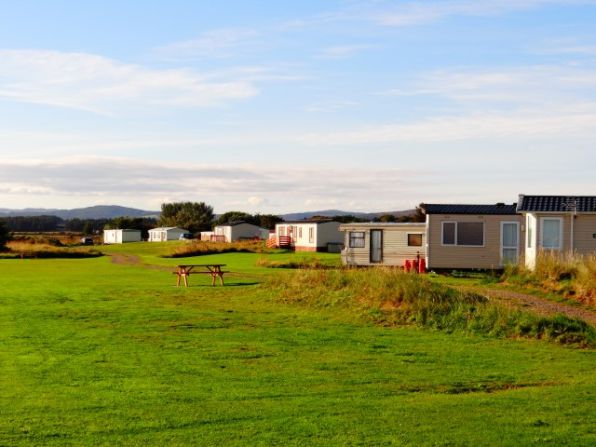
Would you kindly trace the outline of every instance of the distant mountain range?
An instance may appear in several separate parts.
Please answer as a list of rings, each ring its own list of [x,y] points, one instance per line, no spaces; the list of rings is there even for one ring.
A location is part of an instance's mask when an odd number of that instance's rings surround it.
[[[280,216],[287,221],[297,221],[311,218],[315,216],[333,217],[334,216],[343,216],[348,215],[370,220],[380,216],[389,214],[397,217],[401,216],[410,215],[415,213],[415,209],[398,211],[374,212],[370,213],[336,210],[325,210],[306,212],[301,212],[284,214]]]
[[[33,208],[28,208],[20,210],[8,209],[4,209],[0,208],[0,217],[5,216],[34,216],[47,215],[56,216],[65,219],[103,219],[101,218],[109,219],[119,217],[159,217],[160,211],[149,211],[132,208],[113,205],[101,205],[89,207],[72,209],[55,209]]]
[[[109,219],[119,217],[159,217],[160,211],[150,211],[127,207],[112,205],[102,205],[89,207],[72,209],[25,208],[20,210],[0,208],[0,217],[17,216],[33,216],[48,215],[57,216],[63,219]],[[372,220],[377,217],[387,214],[398,216],[414,214],[415,210],[411,210],[380,212],[369,213],[337,210],[332,209],[315,211],[290,213],[280,215],[284,220],[289,221],[302,220],[311,218],[315,216],[323,216],[328,217],[337,216],[352,215],[360,218]]]

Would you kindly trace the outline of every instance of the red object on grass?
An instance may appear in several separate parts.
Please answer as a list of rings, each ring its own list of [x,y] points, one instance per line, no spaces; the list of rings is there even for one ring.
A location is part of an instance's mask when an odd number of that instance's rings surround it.
[[[426,273],[426,265],[425,258],[421,258],[419,261],[418,270],[418,272],[422,274]]]

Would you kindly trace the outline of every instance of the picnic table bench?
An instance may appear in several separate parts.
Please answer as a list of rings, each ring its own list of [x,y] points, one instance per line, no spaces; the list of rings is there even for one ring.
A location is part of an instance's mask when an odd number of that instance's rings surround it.
[[[175,272],[171,272],[177,275],[177,282],[176,286],[180,286],[180,280],[183,279],[185,287],[188,287],[188,276],[191,274],[203,274],[210,275],[212,279],[212,286],[214,286],[217,278],[219,277],[221,285],[224,286],[224,274],[230,272],[221,270],[227,264],[188,264],[186,265],[178,265]]]

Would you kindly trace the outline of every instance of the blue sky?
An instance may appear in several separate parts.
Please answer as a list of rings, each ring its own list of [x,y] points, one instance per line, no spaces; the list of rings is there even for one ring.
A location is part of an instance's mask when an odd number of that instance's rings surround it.
[[[0,207],[74,207],[98,204],[119,204],[156,210],[163,201],[198,200],[213,204],[218,213],[233,209],[272,213],[330,208],[363,211],[406,209],[423,202],[487,203],[516,200],[518,194],[596,194],[596,2],[577,0],[313,1],[289,2],[259,1],[101,1],[0,1]]]

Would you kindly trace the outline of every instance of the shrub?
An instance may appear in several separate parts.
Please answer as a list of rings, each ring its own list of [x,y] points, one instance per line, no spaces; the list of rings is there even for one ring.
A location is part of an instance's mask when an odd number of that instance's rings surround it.
[[[231,252],[264,253],[269,251],[266,247],[265,242],[260,240],[248,240],[244,241],[239,241],[231,243],[202,241],[193,241],[178,247],[171,253],[163,257],[171,258],[188,257]]]

